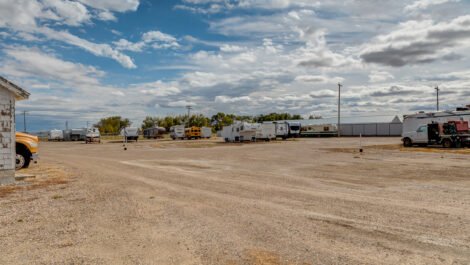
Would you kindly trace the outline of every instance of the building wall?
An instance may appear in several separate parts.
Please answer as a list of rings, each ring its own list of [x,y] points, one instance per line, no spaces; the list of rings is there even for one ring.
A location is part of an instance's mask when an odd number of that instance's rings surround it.
[[[359,135],[366,136],[401,136],[402,132],[403,124],[401,123],[365,123],[363,124],[341,124],[341,135],[344,136],[361,136]]]
[[[14,119],[15,107],[15,100],[11,92],[4,88],[0,87],[0,184],[5,184],[10,183],[14,181],[15,167],[15,140],[15,123]]]

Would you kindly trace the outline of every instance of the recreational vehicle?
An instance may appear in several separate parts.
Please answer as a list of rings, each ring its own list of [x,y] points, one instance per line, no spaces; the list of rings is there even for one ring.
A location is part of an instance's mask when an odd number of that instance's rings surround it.
[[[263,124],[258,124],[256,131],[256,140],[267,140],[265,141],[275,140],[276,138],[276,125],[272,123],[261,123]]]
[[[85,142],[86,144],[90,143],[94,143],[95,142],[100,143],[100,132],[98,128],[88,128],[86,134]]]
[[[212,128],[208,127],[201,127],[201,137],[204,138],[208,139],[212,137]]]
[[[153,128],[148,128],[144,130],[143,131],[143,136],[148,139],[153,139],[162,138],[164,133],[166,132],[166,129],[162,127],[151,127]]]
[[[307,137],[316,136],[318,137],[323,136],[333,136],[337,135],[338,129],[337,131],[337,126],[332,124],[323,124],[319,125],[310,125],[302,126],[301,133],[299,134],[303,137]]]
[[[300,137],[301,129],[301,123],[299,122],[288,122],[289,131],[288,136],[290,138],[296,138]]]
[[[433,112],[429,113],[421,112],[416,114],[408,115],[404,115],[403,122],[403,135],[408,132],[416,131],[418,127],[432,123],[442,123],[450,121],[460,120],[465,121],[470,121],[470,110],[464,110],[462,111],[451,111]]]
[[[139,128],[133,127],[128,127],[121,129],[120,135],[126,138],[125,140],[127,141],[134,140],[134,141],[138,141],[139,133]]]
[[[63,141],[64,139],[64,134],[62,130],[50,130],[48,134],[48,141]]]
[[[185,137],[185,126],[183,125],[179,125],[175,126],[172,126],[170,129],[170,137],[174,140],[180,139],[184,139]]]
[[[250,141],[254,141],[256,140],[256,136],[258,129],[259,124],[253,124],[245,122],[237,122],[232,125],[228,126],[224,126],[222,132],[222,136],[226,142],[237,142]]]
[[[284,140],[288,138],[289,136],[289,123],[287,122],[274,122],[275,126],[276,136],[277,138],[281,138]]]
[[[72,141],[85,141],[86,137],[87,129],[83,128],[79,128],[81,129],[73,129],[71,130],[70,139]]]

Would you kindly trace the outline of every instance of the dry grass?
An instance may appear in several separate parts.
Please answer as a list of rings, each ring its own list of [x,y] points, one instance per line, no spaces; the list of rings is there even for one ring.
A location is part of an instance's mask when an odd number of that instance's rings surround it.
[[[28,169],[22,170],[22,174],[23,173],[29,174],[37,176],[33,179],[28,179],[21,183],[25,185],[18,185],[0,186],[0,198],[5,197],[15,192],[29,190],[41,189],[49,187],[49,186],[66,184],[70,181],[68,174],[65,170],[55,166],[41,164],[39,165],[32,165],[32,167]]]

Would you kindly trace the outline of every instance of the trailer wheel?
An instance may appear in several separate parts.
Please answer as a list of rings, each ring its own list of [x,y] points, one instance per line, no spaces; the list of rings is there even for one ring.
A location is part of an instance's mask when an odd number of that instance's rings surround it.
[[[451,148],[452,146],[452,141],[449,139],[444,139],[442,144],[444,148]]]
[[[405,138],[404,140],[403,138],[403,143],[404,147],[412,147],[412,142],[410,138]]]

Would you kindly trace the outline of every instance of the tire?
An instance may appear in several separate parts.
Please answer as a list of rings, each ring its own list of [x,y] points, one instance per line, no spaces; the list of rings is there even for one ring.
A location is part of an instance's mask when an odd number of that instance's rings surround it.
[[[452,148],[453,143],[452,142],[450,139],[444,139],[442,143],[443,147],[446,148]]]
[[[28,168],[30,164],[31,160],[31,153],[24,147],[18,147],[16,151],[16,159],[15,166],[16,170],[19,170],[23,168]]]
[[[403,142],[404,147],[412,147],[413,144],[410,138],[405,138],[404,137]]]

